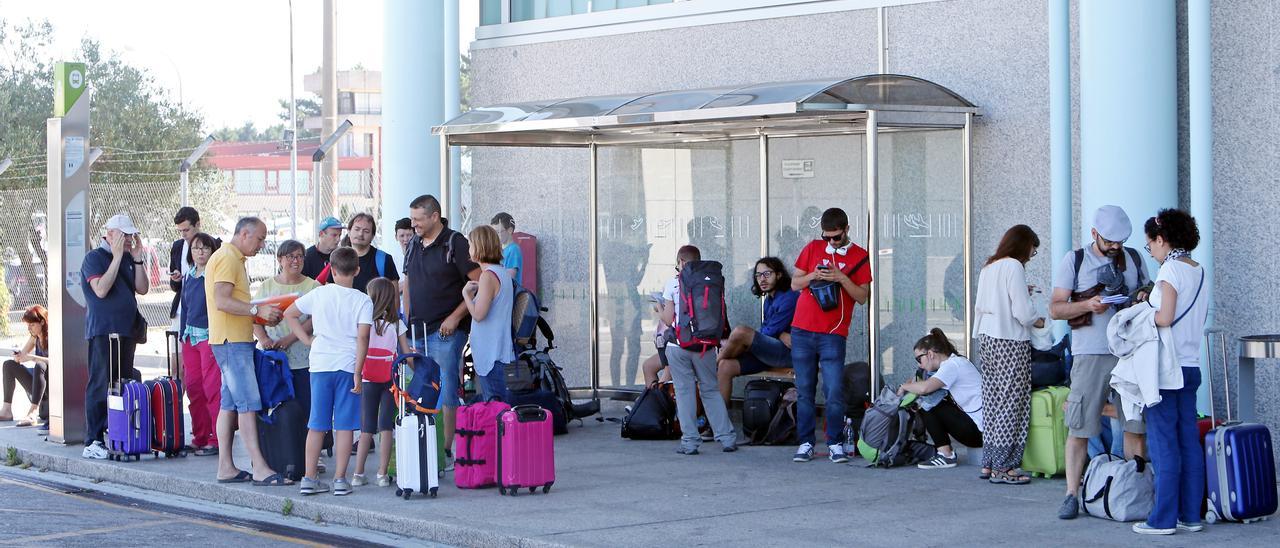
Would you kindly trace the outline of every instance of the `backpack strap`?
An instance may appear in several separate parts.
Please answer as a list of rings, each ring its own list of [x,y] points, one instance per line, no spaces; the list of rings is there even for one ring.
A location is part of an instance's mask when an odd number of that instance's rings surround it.
[[[388,255],[384,251],[375,248],[375,265],[379,277],[385,277],[385,265]]]
[[[1194,307],[1203,286],[1205,275],[1203,268],[1202,269],[1202,275],[1194,297],[1190,304],[1174,321],[1170,326],[1171,327],[1176,326]]]
[[[1137,251],[1135,249],[1128,247],[1123,248],[1128,254],[1134,267],[1137,268],[1137,286],[1140,287],[1144,286],[1149,281],[1145,265]]]
[[[1083,263],[1085,248],[1080,248],[1075,251],[1074,258],[1073,282],[1071,286],[1070,291],[1073,293],[1077,292],[1078,285],[1079,273]]]

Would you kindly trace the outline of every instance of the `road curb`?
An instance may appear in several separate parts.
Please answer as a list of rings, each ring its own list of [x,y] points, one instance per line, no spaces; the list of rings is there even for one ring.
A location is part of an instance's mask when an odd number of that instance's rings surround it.
[[[295,488],[275,488],[281,495],[188,478],[176,477],[140,469],[134,469],[98,461],[47,454],[16,447],[20,460],[31,463],[32,467],[75,476],[97,482],[109,482],[174,495],[275,513],[281,513],[287,499],[292,501],[291,515],[307,522],[321,521],[456,546],[473,547],[489,547],[500,546],[526,548],[560,547],[565,545],[539,539],[506,535],[467,526],[387,514],[324,503],[298,495]],[[433,501],[415,501],[422,504],[424,513],[430,512],[430,504],[443,502],[437,499]],[[295,526],[308,527],[303,522]]]

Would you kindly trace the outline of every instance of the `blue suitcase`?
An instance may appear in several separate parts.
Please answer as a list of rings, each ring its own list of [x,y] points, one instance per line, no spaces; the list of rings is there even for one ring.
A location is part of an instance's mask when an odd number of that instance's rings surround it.
[[[1277,480],[1270,432],[1266,426],[1254,423],[1243,423],[1231,420],[1230,389],[1228,380],[1223,382],[1227,405],[1227,422],[1221,426],[1211,430],[1205,436],[1206,481],[1207,511],[1204,519],[1211,524],[1218,519],[1245,523],[1262,520],[1277,512]],[[1222,353],[1224,379],[1228,379],[1225,335],[1221,330],[1212,328],[1206,331],[1206,346],[1212,355],[1208,334],[1215,332],[1218,336]],[[1209,375],[1211,410],[1213,392],[1212,379]]]
[[[110,459],[122,461],[128,459],[139,460],[141,455],[152,451],[151,443],[152,439],[151,412],[148,389],[145,384],[136,380],[121,378],[121,343],[117,334],[111,334],[109,340],[111,351],[111,362],[110,370],[114,379],[108,392],[108,416],[107,447]]]

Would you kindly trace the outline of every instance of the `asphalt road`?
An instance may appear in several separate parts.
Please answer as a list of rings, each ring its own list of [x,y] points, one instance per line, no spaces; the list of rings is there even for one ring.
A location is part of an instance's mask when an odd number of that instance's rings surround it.
[[[256,548],[294,546],[388,546],[424,545],[421,541],[402,539],[351,529],[311,523],[302,519],[276,517],[268,519],[249,511],[226,508],[210,509],[208,503],[174,499],[151,503],[136,496],[140,493],[108,493],[74,480],[52,475],[0,470],[0,546],[91,546],[96,548],[118,546],[249,546]]]

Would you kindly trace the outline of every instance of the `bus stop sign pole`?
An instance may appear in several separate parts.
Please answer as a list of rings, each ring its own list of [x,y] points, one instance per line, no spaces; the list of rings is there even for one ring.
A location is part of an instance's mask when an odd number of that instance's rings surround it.
[[[86,65],[82,63],[58,62],[55,66],[54,116],[47,121],[48,255],[47,275],[50,323],[49,338],[49,365],[50,441],[65,444],[82,442],[85,434],[85,392],[88,374],[88,346],[85,337],[86,308],[80,273],[83,260],[90,244],[89,178],[90,150],[89,136],[91,92],[87,91]]]

